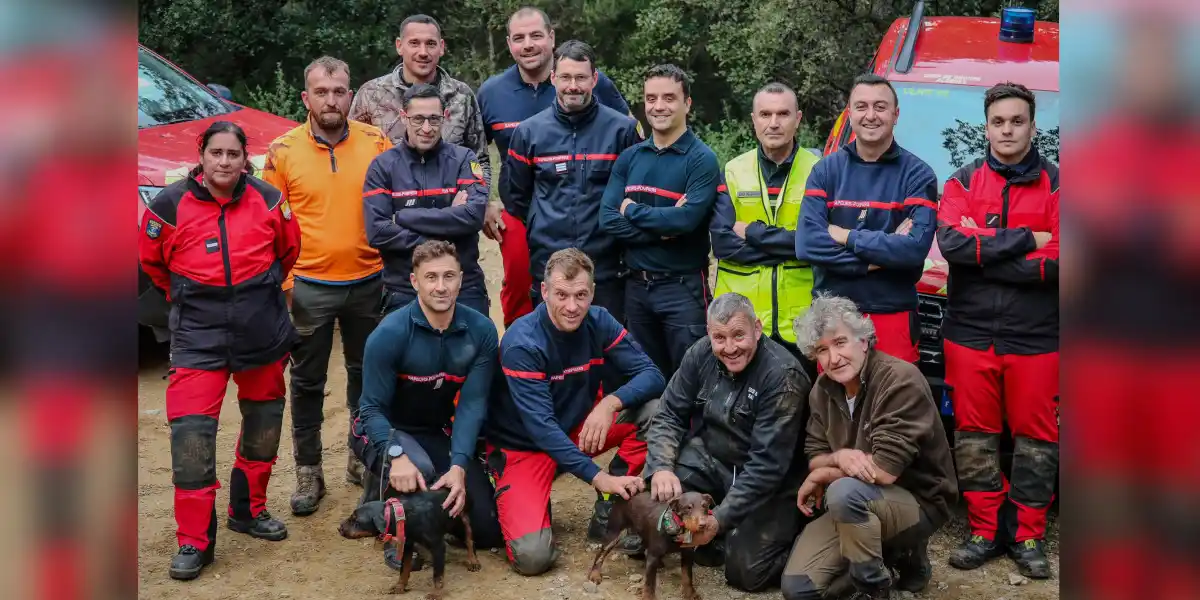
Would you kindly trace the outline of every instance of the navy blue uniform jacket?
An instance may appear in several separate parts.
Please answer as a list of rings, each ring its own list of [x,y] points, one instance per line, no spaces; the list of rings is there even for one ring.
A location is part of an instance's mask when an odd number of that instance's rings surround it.
[[[590,483],[600,469],[570,438],[569,433],[582,424],[595,405],[602,378],[600,366],[610,363],[630,381],[611,393],[621,400],[623,409],[631,409],[660,396],[665,388],[665,378],[641,348],[634,343],[622,325],[604,308],[592,306],[579,328],[569,333],[558,330],[551,321],[545,304],[541,304],[531,313],[520,318],[506,331],[501,344],[500,355],[503,377],[507,384],[497,383],[487,427],[487,438],[495,446],[506,449],[545,452],[564,470]]]
[[[565,113],[558,103],[528,119],[515,129],[503,168],[500,195],[507,212],[524,222],[527,227],[531,272],[535,282],[543,279],[546,261],[554,251],[571,247],[579,248],[595,262],[595,279],[602,282],[614,279],[621,270],[620,251],[615,239],[601,228],[599,217],[602,198],[619,153],[639,142],[635,120],[593,101],[589,107],[577,113]]]
[[[384,456],[393,429],[411,433],[418,433],[443,430],[453,424],[451,443],[452,464],[465,468],[474,455],[478,438],[487,414],[487,400],[498,361],[498,337],[495,326],[488,317],[462,304],[457,304],[451,324],[443,333],[434,330],[415,299],[406,306],[387,315],[367,339],[363,359],[363,388],[358,415],[368,440]]]
[[[920,278],[936,232],[937,206],[937,178],[929,165],[895,143],[875,162],[866,162],[859,157],[854,141],[816,163],[810,173],[796,233],[796,258],[812,263],[814,272],[814,293],[825,292],[852,299],[861,311],[871,313],[891,313],[915,310],[917,306],[916,284]],[[830,224],[851,230],[846,245],[836,243],[827,231]],[[913,227],[907,235],[896,234],[896,230],[906,218],[912,219]],[[869,271],[870,264],[881,268]]]
[[[368,243],[379,250],[384,264],[384,286],[390,290],[412,290],[410,280],[412,253],[416,246],[430,239],[444,240],[454,243],[463,272],[463,287],[485,289],[483,274],[478,262],[478,234],[482,227],[487,204],[488,190],[474,152],[458,145],[441,142],[427,153],[420,153],[402,141],[372,161],[364,185],[363,206]],[[467,201],[463,205],[451,206],[459,190],[467,190]]]
[[[600,221],[605,231],[617,238],[624,247],[624,262],[631,269],[661,273],[695,272],[708,269],[710,248],[708,228],[721,176],[717,155],[688,128],[680,138],[665,148],[659,149],[650,138],[622,152],[615,165],[603,198]],[[626,197],[634,201],[622,215],[619,208]],[[674,206],[685,195],[686,199],[684,206]]]

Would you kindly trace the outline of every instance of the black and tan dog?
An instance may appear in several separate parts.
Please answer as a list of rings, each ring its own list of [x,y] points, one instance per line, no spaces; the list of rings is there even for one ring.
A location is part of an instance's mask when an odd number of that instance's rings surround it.
[[[394,541],[404,557],[400,577],[390,594],[406,593],[412,568],[414,550],[418,546],[429,552],[432,558],[434,590],[425,597],[431,600],[439,600],[443,595],[446,548],[445,538],[454,519],[441,507],[450,493],[447,489],[394,496],[385,501],[365,502],[339,525],[339,534],[348,539],[379,537],[382,542]],[[460,517],[464,527],[464,539],[467,555],[467,569],[472,572],[479,571],[481,567],[476,555],[467,511],[465,507]]]
[[[628,530],[640,535],[646,547],[646,562],[642,592],[642,600],[654,600],[656,596],[656,578],[665,556],[677,552],[681,554],[683,600],[700,600],[693,586],[692,571],[695,548],[687,545],[693,535],[699,531],[702,517],[710,513],[714,503],[711,496],[694,492],[687,492],[666,503],[652,501],[650,491],[645,491],[626,501],[618,499],[614,504],[605,537],[588,575],[589,580],[598,585],[602,580],[601,570],[604,560],[620,541],[623,533]]]

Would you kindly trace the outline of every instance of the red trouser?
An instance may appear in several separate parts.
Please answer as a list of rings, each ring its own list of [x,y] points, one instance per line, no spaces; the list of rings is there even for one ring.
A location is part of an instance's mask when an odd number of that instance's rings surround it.
[[[189,544],[202,551],[215,541],[216,525],[215,500],[220,483],[217,479],[215,462],[217,425],[230,374],[227,370],[209,371],[175,367],[170,373],[166,397],[167,418],[171,425],[172,458],[175,488],[174,505],[179,546]],[[285,386],[283,373],[287,357],[277,362],[231,375],[237,386],[239,405],[243,418],[230,479],[230,502],[227,513],[234,518],[247,521],[265,510],[267,485],[276,459],[283,416]]]
[[[501,298],[504,324],[507,328],[518,318],[533,311],[530,292],[532,285],[532,279],[526,226],[506,211],[502,211],[502,220],[505,228],[502,232],[503,240],[500,244],[504,273],[501,291]]]
[[[549,511],[551,488],[557,472],[557,463],[548,455],[541,452],[501,449],[488,444],[487,448],[488,460],[495,482],[497,510],[509,561],[521,564],[524,554],[549,554],[553,544]],[[614,415],[614,425],[610,428],[601,453],[619,446],[609,470],[612,475],[639,475],[646,462],[647,444],[636,438],[637,426],[631,423],[615,424],[618,415]],[[570,439],[577,444],[581,426],[570,432]]]
[[[919,354],[917,348],[917,340],[919,336],[919,330],[914,320],[915,313],[911,311],[896,313],[886,313],[864,314],[874,323],[877,338],[876,349],[892,356],[908,362],[915,363],[919,361]]]
[[[994,541],[999,529],[999,516],[1006,499],[1016,508],[1015,542],[1044,538],[1047,511],[1053,499],[1058,463],[1058,435],[1059,356],[1057,352],[1033,355],[995,355],[994,346],[985,351],[974,350],[946,340],[944,344],[947,385],[951,386],[957,433],[955,452],[960,486],[964,493],[972,533]],[[1006,419],[1014,438],[1014,449],[1011,486],[1001,473],[999,463],[999,441]]]

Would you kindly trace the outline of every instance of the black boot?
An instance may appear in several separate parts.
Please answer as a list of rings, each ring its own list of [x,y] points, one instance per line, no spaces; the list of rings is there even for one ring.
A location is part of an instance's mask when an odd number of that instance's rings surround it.
[[[949,564],[957,569],[970,570],[981,567],[990,559],[1003,555],[1004,549],[993,541],[989,540],[978,535],[972,535],[950,555]]]
[[[723,566],[725,562],[725,546],[723,538],[718,538],[713,540],[709,543],[696,548],[694,554],[694,559],[695,563],[701,566],[714,568]]]
[[[916,593],[922,591],[928,584],[932,576],[932,568],[928,553],[928,538],[922,540],[911,548],[907,548],[896,556],[893,565],[897,574],[895,589]]]
[[[1051,577],[1050,563],[1044,552],[1044,540],[1030,540],[1010,545],[1007,553],[1017,565],[1022,576],[1034,579],[1047,579]]]
[[[179,548],[178,552],[172,559],[170,566],[169,574],[172,579],[183,580],[191,580],[199,576],[204,567],[212,563],[214,559],[214,545],[210,544],[204,552],[191,545],[187,544]]]
[[[603,540],[607,532],[607,527],[613,503],[611,500],[606,500],[598,498],[595,503],[593,514],[589,523],[587,534],[588,541],[595,542],[599,542]]]
[[[248,534],[253,537],[269,541],[281,541],[287,537],[287,528],[281,521],[273,519],[268,511],[264,509],[258,516],[248,520],[240,520],[230,516],[227,522],[228,528],[236,532]]]

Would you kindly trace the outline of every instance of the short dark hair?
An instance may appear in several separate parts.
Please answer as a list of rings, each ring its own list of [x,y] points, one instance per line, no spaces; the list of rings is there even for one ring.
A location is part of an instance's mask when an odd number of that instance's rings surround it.
[[[892,92],[894,103],[898,108],[898,95],[893,85],[885,78],[879,75],[872,73],[860,74],[855,78],[851,87],[851,93],[855,87],[862,85],[873,86],[882,85],[886,86]]]
[[[596,55],[592,47],[588,44],[579,40],[569,40],[559,45],[555,51],[554,58],[554,67],[557,68],[559,62],[564,58],[581,62],[586,61],[590,64],[592,72],[596,72]]]
[[[997,84],[990,88],[985,92],[984,103],[985,119],[988,119],[988,111],[991,105],[1001,100],[1012,98],[1017,98],[1023,100],[1028,104],[1030,113],[1030,119],[1033,120],[1035,115],[1036,105],[1035,95],[1026,86],[1014,82],[1009,81]]]
[[[432,17],[424,14],[418,14],[416,15],[412,15],[404,19],[400,26],[400,31],[399,35],[402,37],[407,26],[414,23],[432,25],[437,29],[439,39],[442,37],[442,29],[439,22]]]
[[[414,272],[424,263],[433,260],[447,256],[453,257],[457,263],[458,257],[456,248],[453,243],[442,240],[429,240],[422,243],[415,248],[412,255],[412,268]]]
[[[432,85],[423,83],[419,83],[408,88],[404,93],[402,99],[402,108],[407,111],[413,99],[424,98],[437,98],[443,109],[445,108],[441,97],[437,88]]]
[[[542,9],[530,6],[523,6],[513,13],[510,17],[506,25],[506,33],[510,33],[511,22],[517,18],[536,15],[541,17],[547,32],[553,30],[548,14]]]
[[[555,271],[561,272],[566,279],[573,279],[582,271],[587,273],[590,282],[594,282],[595,267],[593,261],[583,252],[576,248],[566,248],[554,252],[547,261],[544,273],[544,281],[548,283]]]
[[[690,77],[679,67],[673,64],[660,64],[647,69],[644,79],[647,81],[653,78],[667,78],[680,83],[685,97],[690,97]]]

